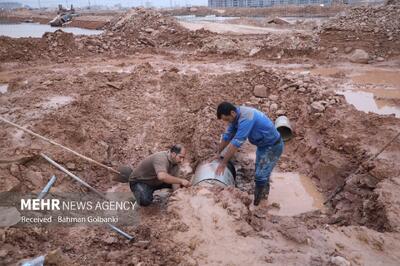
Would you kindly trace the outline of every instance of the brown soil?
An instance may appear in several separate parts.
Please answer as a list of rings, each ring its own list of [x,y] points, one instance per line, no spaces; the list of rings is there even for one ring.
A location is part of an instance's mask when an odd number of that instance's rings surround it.
[[[189,153],[187,160],[192,169],[214,152],[224,125],[216,119],[215,108],[219,102],[226,100],[259,108],[273,119],[284,113],[290,119],[296,136],[285,145],[285,150],[277,168],[280,172],[298,172],[311,177],[321,192],[327,197],[364,162],[378,151],[400,131],[399,118],[358,111],[334,91],[350,81],[343,75],[326,78],[303,72],[323,62],[326,55],[317,53],[319,45],[317,36],[310,32],[297,35],[290,34],[248,35],[218,34],[203,30],[193,32],[184,28],[174,20],[153,10],[135,9],[109,22],[104,33],[98,37],[75,36],[61,32],[55,32],[36,39],[0,38],[0,84],[8,83],[8,91],[0,95],[0,115],[105,164],[115,168],[122,164],[135,163],[151,153],[165,149],[172,143],[181,142],[187,146]],[[286,265],[398,265],[400,261],[400,203],[397,196],[400,186],[400,139],[397,139],[379,156],[350,178],[344,189],[327,206],[326,211],[313,211],[294,216],[276,216],[266,211],[274,206],[265,201],[257,210],[252,205],[254,163],[250,156],[238,156],[235,163],[240,169],[237,188],[195,187],[179,190],[166,197],[161,194],[150,207],[137,209],[140,224],[122,227],[137,238],[129,243],[105,227],[18,227],[0,228],[0,264],[7,265],[54,251],[57,265],[118,265],[261,265],[265,264]],[[103,191],[129,191],[128,187],[112,181],[112,174],[75,156],[3,124],[0,131],[1,154],[0,163],[0,190],[26,193],[41,190],[53,173],[59,176],[53,190],[67,192],[85,192],[82,187],[35,155],[40,151],[50,155],[97,189]],[[261,86],[268,97],[260,97],[253,89]],[[296,64],[300,66],[296,72],[289,68]],[[261,49],[250,57],[252,48]],[[249,150],[243,148],[239,153],[248,154]],[[398,60],[392,66],[399,68]]]

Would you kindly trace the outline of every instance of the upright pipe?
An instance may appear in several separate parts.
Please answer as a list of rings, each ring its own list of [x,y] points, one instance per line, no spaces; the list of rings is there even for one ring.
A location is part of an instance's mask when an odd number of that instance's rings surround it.
[[[83,180],[66,169],[44,154],[42,152],[40,155],[51,164],[77,181],[95,193],[102,198],[108,200],[108,198],[102,193],[91,186]],[[115,231],[129,240],[132,240],[134,237],[123,231],[115,226],[108,223],[106,224]]]
[[[43,199],[48,193],[50,189],[55,182],[57,178],[55,175],[53,175],[50,180],[41,192],[39,193],[38,198],[39,199]]]

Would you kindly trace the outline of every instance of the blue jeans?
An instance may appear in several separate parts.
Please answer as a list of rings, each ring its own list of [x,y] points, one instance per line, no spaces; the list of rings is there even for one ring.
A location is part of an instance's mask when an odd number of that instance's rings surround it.
[[[257,147],[256,155],[255,172],[255,180],[256,186],[263,186],[269,183],[270,176],[283,151],[284,144],[282,139],[278,143],[272,146],[261,147]]]

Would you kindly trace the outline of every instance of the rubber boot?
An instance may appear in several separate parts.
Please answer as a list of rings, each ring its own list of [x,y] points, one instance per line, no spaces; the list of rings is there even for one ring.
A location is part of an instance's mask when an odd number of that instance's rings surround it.
[[[257,206],[259,205],[260,201],[264,198],[268,197],[269,192],[270,190],[270,186],[268,182],[266,185],[262,186],[258,186],[256,185],[254,193],[254,205]]]

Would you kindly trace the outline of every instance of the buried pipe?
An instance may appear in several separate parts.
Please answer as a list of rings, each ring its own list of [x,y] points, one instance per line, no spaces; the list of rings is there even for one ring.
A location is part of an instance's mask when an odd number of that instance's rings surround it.
[[[47,161],[54,166],[80,183],[95,193],[100,197],[106,200],[108,200],[108,198],[102,193],[91,186],[86,182],[66,169],[62,166],[44,154],[42,152],[40,155]],[[108,223],[107,224],[108,226],[119,234],[131,241],[134,237],[123,231],[115,226]]]
[[[206,183],[211,184],[215,184],[223,186],[235,186],[236,171],[233,164],[230,160],[223,174],[218,176],[215,173],[219,163],[219,160],[214,160],[214,161],[202,163],[197,167],[194,175],[192,181],[192,185],[195,186],[199,184],[204,184]]]

